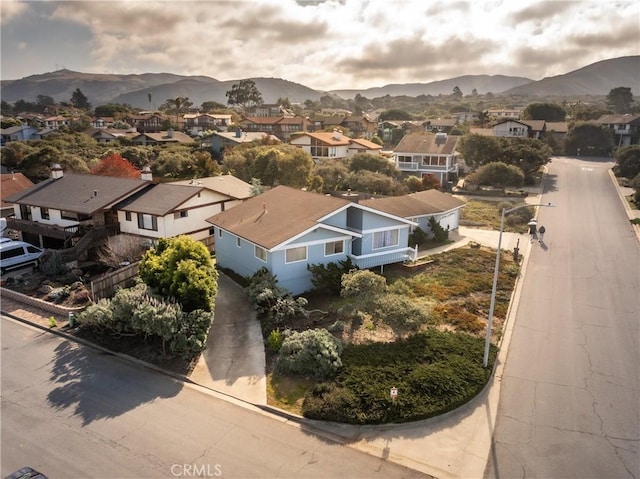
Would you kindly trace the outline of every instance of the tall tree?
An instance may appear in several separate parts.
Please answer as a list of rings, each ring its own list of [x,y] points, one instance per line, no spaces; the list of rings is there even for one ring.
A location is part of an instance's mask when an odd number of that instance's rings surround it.
[[[82,92],[78,87],[72,94],[70,101],[71,105],[79,109],[83,109],[87,110],[91,109],[91,105],[88,100],[88,99]]]
[[[561,122],[565,120],[566,112],[562,106],[552,103],[530,103],[525,109],[522,114],[523,119],[536,120],[544,120],[548,122]]]
[[[91,174],[102,176],[108,176],[126,178],[140,178],[140,172],[127,160],[117,153],[112,153],[100,161],[96,166],[91,169]]]
[[[616,160],[616,164],[613,169],[616,176],[632,179],[638,175],[640,175],[640,145],[634,145],[622,148],[617,151],[615,156]]]
[[[249,79],[239,81],[241,82],[234,84],[230,90],[226,92],[227,101],[228,105],[237,105],[245,112],[248,107],[255,105],[259,105],[263,103],[262,96],[254,81]]]
[[[577,123],[569,129],[567,136],[565,150],[567,154],[575,155],[578,154],[582,156],[602,156],[609,155],[614,145],[613,132],[608,128],[598,125],[590,123]]]
[[[458,86],[456,86],[453,88],[452,95],[453,97],[457,99],[459,99],[463,97],[463,94],[461,90]]]
[[[475,134],[470,134],[462,137],[458,144],[458,148],[467,165],[471,168],[474,169],[484,164],[494,161],[498,161],[502,155],[502,151],[496,138],[492,137]]]
[[[630,113],[632,105],[634,101],[632,92],[630,87],[618,87],[611,90],[607,96],[607,104],[613,108],[616,113],[620,114],[625,113]]]

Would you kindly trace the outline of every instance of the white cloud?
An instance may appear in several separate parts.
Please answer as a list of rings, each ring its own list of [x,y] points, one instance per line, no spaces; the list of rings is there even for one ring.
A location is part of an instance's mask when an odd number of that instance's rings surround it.
[[[205,75],[225,81],[253,77],[279,77],[318,89],[363,88],[392,83],[426,82],[468,74],[504,74],[539,79],[545,76],[565,73],[602,59],[640,54],[640,3],[635,0],[605,1],[521,1],[351,0],[308,1],[304,0],[154,1],[99,1],[46,2],[51,13],[42,19],[42,29],[56,28],[56,22],[72,22],[91,33],[90,56],[75,57],[73,62],[82,64],[82,71],[132,73],[165,71],[182,74]],[[19,20],[18,10],[35,9],[36,5],[2,1],[3,24]],[[20,65],[6,65],[3,57],[3,71],[19,71]],[[16,11],[5,20],[5,3]],[[13,41],[3,33],[3,43]]]
[[[27,10],[28,6],[26,3],[19,2],[14,0],[4,0],[0,2],[0,24],[4,24],[9,22]]]

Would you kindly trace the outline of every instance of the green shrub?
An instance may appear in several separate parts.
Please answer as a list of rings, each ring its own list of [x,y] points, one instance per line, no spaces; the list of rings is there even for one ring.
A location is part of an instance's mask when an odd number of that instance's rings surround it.
[[[207,311],[212,311],[217,290],[218,273],[214,265],[208,250],[203,244],[187,236],[179,236],[172,238],[161,238],[157,246],[146,251],[139,265],[139,272],[141,279],[163,297],[168,298],[173,298],[182,305],[185,311],[200,309]]]
[[[447,241],[449,237],[449,231],[447,227],[446,231],[432,215],[429,219],[428,223],[432,233],[434,241],[441,243],[443,243]]]
[[[347,258],[346,260],[342,260],[337,263],[333,262],[326,264],[315,264],[307,265],[307,269],[312,273],[312,283],[317,291],[337,295],[340,293],[342,275],[353,270],[358,270],[357,266],[353,264],[351,258]]]
[[[356,297],[361,300],[365,301],[375,295],[384,293],[386,290],[386,278],[368,270],[356,270],[343,275],[341,281],[341,296],[346,297]]]
[[[284,374],[301,375],[312,375],[317,378],[326,378],[335,374],[342,365],[340,357],[342,350],[342,343],[325,329],[314,329],[301,332],[294,332],[283,341],[276,364],[276,370]]]
[[[126,323],[119,327],[114,324],[113,310],[110,305],[110,300],[106,299],[101,299],[97,302],[90,305],[82,311],[75,315],[76,324],[81,327],[85,327],[100,333],[116,330],[124,330]]]
[[[386,294],[375,298],[369,311],[374,321],[379,321],[397,330],[411,330],[415,331],[428,322],[429,316],[425,310],[410,299],[400,295],[392,294]]]
[[[284,337],[283,333],[279,330],[272,330],[267,338],[266,343],[268,349],[272,352],[278,352],[281,348],[284,341]]]
[[[409,234],[408,243],[409,246],[417,245],[421,245],[425,244],[428,240],[428,236],[426,232],[419,227],[417,227]]]

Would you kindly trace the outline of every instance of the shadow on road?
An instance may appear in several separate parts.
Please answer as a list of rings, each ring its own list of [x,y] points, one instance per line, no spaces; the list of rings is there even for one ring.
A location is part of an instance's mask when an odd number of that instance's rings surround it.
[[[121,361],[114,361],[114,355],[107,353],[97,352],[90,348],[70,341],[64,341],[55,348],[55,357],[52,362],[51,379],[58,385],[47,396],[48,402],[57,410],[75,409],[73,413],[81,417],[84,425],[100,419],[113,418],[119,416],[144,404],[158,399],[176,396],[183,386],[182,382],[171,380],[151,370],[140,370],[138,366]]]

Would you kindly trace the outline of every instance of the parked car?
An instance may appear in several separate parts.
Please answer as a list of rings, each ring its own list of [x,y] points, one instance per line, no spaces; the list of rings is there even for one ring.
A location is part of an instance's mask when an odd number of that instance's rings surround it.
[[[16,471],[5,477],[5,479],[47,479],[47,476],[41,473],[30,467],[24,467]]]
[[[38,264],[38,260],[44,252],[44,250],[28,243],[21,241],[4,241],[0,243],[0,272],[3,273],[6,271],[30,265],[37,266]]]

